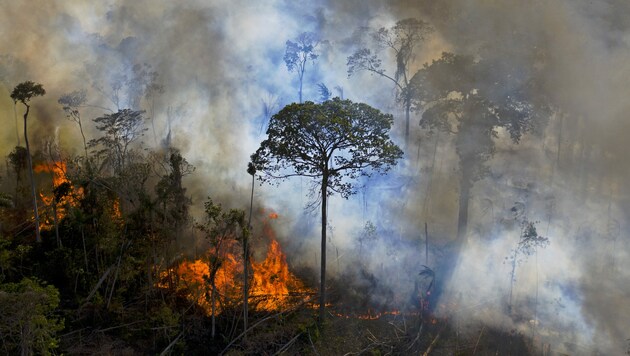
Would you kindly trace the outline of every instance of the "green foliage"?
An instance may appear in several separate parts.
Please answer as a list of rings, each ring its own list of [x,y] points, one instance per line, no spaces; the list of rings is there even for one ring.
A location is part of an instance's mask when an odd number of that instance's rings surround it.
[[[197,228],[202,231],[211,244],[216,247],[229,238],[238,239],[242,237],[246,227],[244,211],[239,209],[232,209],[225,211],[220,204],[215,204],[209,196],[204,204],[205,218],[205,222],[201,224],[197,224]]]
[[[36,280],[25,278],[18,283],[8,283],[0,285],[0,336],[1,349],[8,354],[34,355],[32,354],[49,355],[58,347],[58,340],[55,335],[59,331],[63,329],[63,321],[57,318],[53,313],[59,304],[59,292],[54,286],[42,284]]]
[[[169,212],[163,211],[171,221],[181,221],[187,219],[187,207],[190,203],[190,199],[186,198],[186,190],[182,185],[182,178],[187,175],[191,174],[195,169],[176,149],[171,149],[165,158],[167,162],[161,162],[166,173],[161,178],[156,185],[155,189],[157,196],[158,202],[162,204],[165,210],[169,206]]]
[[[28,102],[34,97],[46,95],[46,92],[41,84],[35,83],[31,81],[27,81],[19,84],[14,88],[10,96],[16,102],[20,102],[26,106],[28,106]]]
[[[361,176],[369,176],[374,172],[386,173],[402,155],[402,151],[388,138],[393,119],[391,115],[385,114],[365,104],[336,98],[320,104],[309,102],[288,105],[272,117],[267,133],[268,137],[251,157],[257,170],[264,172],[258,177],[263,181],[269,181],[276,178],[285,179],[292,176],[302,176],[314,178],[327,177],[328,194],[335,191],[345,197],[355,193],[355,188],[351,181]]]

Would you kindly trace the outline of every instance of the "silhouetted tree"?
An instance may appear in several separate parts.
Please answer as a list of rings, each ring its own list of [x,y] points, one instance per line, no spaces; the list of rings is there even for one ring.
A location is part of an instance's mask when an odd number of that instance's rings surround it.
[[[410,66],[414,60],[416,47],[428,37],[433,31],[432,27],[424,21],[412,18],[408,18],[399,21],[391,28],[382,27],[371,34],[377,46],[377,51],[365,47],[359,48],[347,59],[348,73],[349,77],[360,71],[367,71],[378,75],[389,80],[395,84],[397,91],[397,99],[402,102],[405,112],[405,142],[408,143],[410,126],[411,94],[407,89],[409,85],[411,75]],[[396,63],[396,70],[393,75],[389,74],[381,67],[382,61],[377,52],[383,49],[391,51],[395,57]]]
[[[33,205],[35,221],[36,236],[36,240],[39,244],[41,241],[39,219],[37,204],[37,199],[33,171],[33,167],[27,131],[27,121],[30,110],[30,105],[28,104],[33,97],[42,96],[46,93],[41,84],[37,84],[31,81],[27,81],[19,84],[14,88],[11,94],[11,97],[15,103],[20,102],[25,106],[26,110],[23,115],[24,123],[24,137],[25,141],[31,187]]]
[[[497,129],[502,128],[508,132],[513,142],[518,143],[522,135],[535,129],[546,115],[544,108],[536,106],[527,99],[531,83],[527,80],[517,80],[505,73],[497,73],[490,63],[474,60],[472,56],[467,56],[443,53],[442,57],[425,66],[415,74],[410,83],[409,88],[415,108],[423,111],[420,127],[431,130],[437,130],[455,135],[455,147],[459,160],[460,172],[458,226],[457,238],[458,244],[464,243],[468,222],[468,208],[470,197],[470,190],[475,182],[485,177],[489,171],[486,163],[495,153],[495,144],[494,139],[498,137]]]
[[[302,32],[295,40],[295,42],[287,39],[284,60],[289,72],[296,72],[298,76],[299,86],[298,94],[299,96],[299,102],[302,103],[303,93],[303,80],[306,67],[308,61],[314,62],[318,57],[317,48],[320,43],[320,41],[316,34],[311,32]]]
[[[337,193],[346,198],[356,192],[353,181],[361,176],[370,176],[373,172],[386,173],[404,153],[389,139],[389,133],[393,120],[391,115],[382,113],[366,104],[336,98],[319,104],[309,102],[288,105],[272,117],[267,133],[267,137],[252,156],[252,161],[256,169],[263,173],[258,178],[265,183],[273,179],[284,179],[295,176],[309,177],[317,180],[320,186],[321,220],[321,272],[319,322],[323,323],[325,311],[327,197],[333,193]]]

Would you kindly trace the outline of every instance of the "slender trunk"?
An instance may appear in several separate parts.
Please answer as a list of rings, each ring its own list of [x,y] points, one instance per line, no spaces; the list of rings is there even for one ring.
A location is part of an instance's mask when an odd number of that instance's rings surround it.
[[[410,133],[410,111],[411,101],[409,97],[404,98],[405,104],[405,147],[408,148],[409,139]]]
[[[303,72],[302,72],[299,79],[299,103],[302,103],[302,98],[303,80]]]
[[[517,257],[518,249],[515,249],[514,253],[511,267],[510,280],[510,284],[508,300],[508,313],[510,313],[511,315],[512,309],[513,286],[514,285],[515,277],[515,273],[517,261]]]
[[[77,120],[80,130],[80,132],[82,136],[84,149],[85,157],[87,160],[88,154],[87,145],[85,135],[82,127],[82,123],[80,118],[79,116],[78,121]]]
[[[327,195],[328,175],[327,168],[324,172],[322,179],[321,194],[322,194],[321,209],[322,218],[321,225],[322,223],[321,232],[321,261],[320,280],[319,321],[318,319],[319,326],[322,326],[325,318],[325,295],[326,259],[326,241],[327,219]]]
[[[17,102],[14,102],[14,108],[13,106],[14,111],[14,115],[16,131],[17,142],[17,146],[20,146],[21,144],[19,133],[19,125],[17,115],[17,109],[16,111]]]
[[[216,324],[216,315],[215,317],[216,311],[215,303],[216,287],[215,282],[213,277],[212,282],[211,303],[211,338],[213,339],[215,338]]]
[[[40,225],[40,220],[38,212],[36,192],[34,179],[33,166],[27,132],[27,120],[30,109],[30,105],[26,105],[26,111],[24,115],[24,136],[27,153],[28,165],[32,196],[33,205],[35,222],[36,236],[36,242],[41,244]]]
[[[559,114],[559,125],[557,139],[557,144],[556,163],[556,167],[559,168],[560,160],[561,156],[562,142],[563,136],[562,138],[563,128],[563,122],[564,114]]]
[[[299,79],[299,103],[302,103],[302,98],[303,82],[303,78],[305,70],[306,62],[306,57],[304,57],[302,63],[300,70]]]
[[[254,189],[255,183],[255,174],[252,174],[252,183],[250,201],[250,208],[248,222],[248,235],[244,237],[244,282],[243,309],[244,327],[244,331],[246,331],[248,327],[248,290],[249,268],[249,259],[248,244],[249,234],[252,228],[251,226],[251,222],[253,206]],[[246,335],[243,337],[246,338]]]
[[[429,227],[425,221],[424,226],[424,264],[428,266],[429,264]]]
[[[89,271],[88,266],[88,262],[86,246],[85,240],[84,229],[82,225],[80,229],[81,233],[82,240],[84,255],[84,259],[86,271],[86,273]]]
[[[121,246],[120,254],[119,254],[118,258],[117,265],[114,277],[107,304],[107,308],[109,311],[109,309],[115,288],[115,287],[120,269],[122,257],[125,247],[125,242],[123,239]],[[125,226],[125,230],[126,232],[126,228]]]
[[[155,118],[155,113],[154,115],[155,109],[154,111],[155,105],[155,100],[152,94],[151,103],[151,122],[152,130],[154,138],[154,142],[157,148],[157,137],[155,128],[154,124]]]
[[[472,184],[469,181],[465,173],[460,179],[459,205],[458,218],[457,243],[458,245],[462,245],[466,241],[468,218],[468,208],[470,196],[470,189]]]
[[[61,249],[62,245],[60,238],[59,231],[58,219],[57,212],[57,203],[54,199],[53,202],[53,215],[55,228],[55,232],[57,244],[57,247]]]

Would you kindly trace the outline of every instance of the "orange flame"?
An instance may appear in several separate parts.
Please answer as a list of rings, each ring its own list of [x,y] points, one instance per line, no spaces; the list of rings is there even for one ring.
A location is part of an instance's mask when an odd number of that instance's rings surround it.
[[[54,193],[46,194],[40,192],[39,195],[45,207],[50,207],[42,215],[40,223],[40,229],[45,229],[49,230],[53,228],[54,220],[54,214],[56,211],[56,216],[58,221],[64,218],[67,213],[67,206],[74,206],[78,204],[78,200],[83,194],[83,188],[75,188],[67,177],[66,173],[67,169],[66,163],[62,161],[57,161],[53,162],[47,162],[33,166],[34,173],[45,173],[52,174],[52,184],[53,190],[65,183],[70,184],[70,193],[62,197],[59,201],[55,202]]]
[[[290,272],[286,258],[270,226],[266,223],[263,230],[266,236],[270,241],[265,260],[260,262],[252,261],[251,266],[253,273],[249,290],[250,305],[257,311],[270,311],[277,310],[295,300],[291,293],[300,293],[309,292],[302,282]],[[204,257],[193,261],[184,260],[175,268],[175,272],[179,279],[178,289],[187,291],[187,298],[201,306],[209,313],[212,307],[211,302],[211,287],[208,280],[210,272],[209,261],[213,257],[209,250]],[[243,258],[235,241],[231,241],[219,252],[221,259],[221,264],[216,273],[215,283],[217,294],[232,302],[241,302],[243,287]],[[224,301],[220,304],[217,299],[215,303],[215,312],[220,313],[220,305],[230,305]],[[268,217],[276,219],[278,215],[273,213]],[[165,283],[159,285],[164,287]]]

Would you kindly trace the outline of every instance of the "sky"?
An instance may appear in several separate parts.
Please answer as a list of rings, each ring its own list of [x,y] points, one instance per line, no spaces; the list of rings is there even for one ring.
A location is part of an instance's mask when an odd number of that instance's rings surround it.
[[[489,176],[474,185],[470,210],[469,243],[458,261],[443,300],[435,301],[474,332],[481,322],[508,330],[513,328],[575,355],[596,349],[612,355],[626,352],[630,316],[629,217],[627,152],[629,148],[630,121],[627,117],[630,89],[630,3],[623,0],[501,1],[497,0],[335,1],[227,1],[16,1],[0,0],[0,151],[8,154],[20,139],[20,106],[15,109],[9,95],[14,85],[28,79],[43,84],[48,94],[33,100],[30,137],[34,149],[42,149],[46,141],[54,140],[69,154],[80,154],[82,147],[77,125],[66,119],[57,99],[65,93],[86,89],[89,107],[83,109],[88,139],[98,134],[89,120],[115,109],[110,82],[122,74],[130,75],[133,64],[149,64],[165,92],[139,102],[153,125],[144,138],[145,145],[159,149],[170,131],[171,141],[197,169],[187,180],[188,191],[197,207],[209,195],[229,206],[245,208],[249,200],[250,176],[245,173],[247,162],[265,136],[264,104],[276,110],[297,100],[297,78],[284,64],[285,42],[308,30],[322,38],[318,60],[306,64],[304,99],[319,101],[318,84],[342,88],[344,98],[367,103],[395,116],[393,139],[402,146],[402,110],[396,102],[394,86],[382,77],[361,72],[348,78],[346,62],[369,30],[392,26],[399,20],[412,17],[428,22],[435,30],[417,50],[409,71],[413,73],[445,52],[469,55],[495,63],[497,72],[507,69],[541,84],[536,94],[553,103],[555,109],[543,133],[527,136],[516,146],[500,131]],[[412,115],[411,142],[402,161],[392,174],[363,182],[358,194],[347,201],[335,196],[330,203],[330,275],[351,280],[348,287],[371,291],[373,301],[400,307],[418,279],[426,221],[431,236],[430,265],[435,266],[456,233],[458,161],[449,135],[428,136],[419,129],[420,111]],[[305,211],[311,182],[299,178],[274,186],[256,186],[255,200],[260,208],[272,209],[280,215],[274,225],[293,266],[318,267],[318,211]],[[550,245],[519,264],[513,294],[522,308],[518,319],[504,311],[510,266],[503,261],[513,250],[520,232],[512,207],[517,207],[517,214],[537,223],[538,232],[550,239]],[[359,241],[368,220],[376,225],[378,238],[362,246]],[[380,54],[387,74],[394,71],[392,54],[382,50]]]

